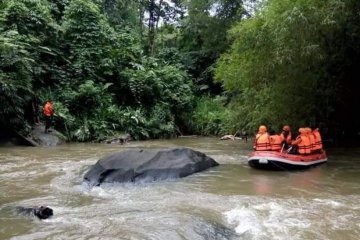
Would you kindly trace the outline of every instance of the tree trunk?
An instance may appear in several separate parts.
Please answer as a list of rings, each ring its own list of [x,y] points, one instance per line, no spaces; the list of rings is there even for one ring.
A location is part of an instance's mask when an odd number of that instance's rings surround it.
[[[149,7],[149,17],[148,26],[149,30],[148,39],[148,45],[149,55],[153,57],[154,51],[155,31],[155,20],[156,22],[155,15],[155,10],[156,6],[155,4],[155,0],[150,0]]]

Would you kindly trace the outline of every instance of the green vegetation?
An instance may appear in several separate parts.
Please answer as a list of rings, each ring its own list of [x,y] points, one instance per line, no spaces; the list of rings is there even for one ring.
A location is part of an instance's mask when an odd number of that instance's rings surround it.
[[[248,12],[242,0],[174,0],[170,1],[140,0],[135,1],[111,0],[4,0],[0,2],[0,130],[12,129],[26,133],[34,123],[34,114],[40,114],[43,102],[49,97],[54,100],[56,115],[55,120],[56,128],[74,141],[96,141],[120,133],[129,133],[136,139],[173,137],[180,134],[197,134],[208,135],[233,134],[242,128],[252,132],[260,124],[266,124],[277,130],[284,123],[299,125],[337,124],[346,131],[355,132],[360,129],[360,119],[354,110],[360,100],[357,91],[359,84],[357,77],[360,66],[360,3],[355,0],[287,0],[249,1],[261,3],[255,12]]]
[[[358,88],[359,84],[357,79],[360,53],[359,37],[360,3],[354,0],[345,1],[335,0],[314,1],[308,0],[269,0],[254,17],[238,23],[230,32],[231,36],[234,41],[230,50],[219,59],[215,77],[223,84],[224,88],[231,97],[231,102],[229,106],[236,115],[234,120],[242,127],[249,129],[255,129],[258,125],[265,123],[278,130],[284,123],[290,123],[294,126],[317,125],[322,122],[328,124],[342,124],[341,128],[353,132],[360,127],[359,118],[349,111],[349,106],[355,106],[353,101],[359,102],[359,96],[351,88]]]
[[[228,130],[234,133],[237,131],[233,129],[228,129],[230,117],[230,112],[224,105],[224,101],[223,97],[217,97],[213,98],[207,97],[202,97],[197,100],[196,107],[194,111],[193,116],[191,123],[192,123],[193,132],[204,135],[211,135],[215,134],[218,135],[227,134]]]

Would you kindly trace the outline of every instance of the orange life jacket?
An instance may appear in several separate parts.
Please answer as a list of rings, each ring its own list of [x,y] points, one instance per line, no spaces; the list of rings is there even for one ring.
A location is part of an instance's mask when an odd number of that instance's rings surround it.
[[[49,117],[53,115],[53,107],[51,103],[49,102],[47,102],[44,107],[43,110],[44,115]]]
[[[270,142],[271,150],[274,151],[280,151],[282,146],[282,138],[281,136],[276,134],[277,135],[271,135],[270,138]]]
[[[313,150],[321,150],[323,148],[322,139],[320,134],[319,131],[314,131],[312,132],[314,136],[314,145]]]
[[[271,150],[270,141],[268,133],[264,133],[262,134],[258,134],[256,135],[255,144],[255,150],[258,151],[264,151]]]
[[[299,135],[296,139],[301,138],[301,141],[298,145],[298,150],[300,154],[310,154],[311,152],[310,150],[311,146],[310,141],[308,137],[309,136],[303,135]]]
[[[312,153],[315,149],[315,137],[313,133],[311,131],[309,134],[308,132],[308,136],[310,143],[310,150]]]

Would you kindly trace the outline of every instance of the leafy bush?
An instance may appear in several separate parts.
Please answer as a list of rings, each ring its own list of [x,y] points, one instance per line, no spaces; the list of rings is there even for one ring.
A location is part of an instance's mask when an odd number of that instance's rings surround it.
[[[239,23],[231,30],[231,36],[234,41],[230,50],[219,59],[216,71],[216,77],[223,85],[232,102],[231,107],[238,125],[251,129],[255,129],[261,124],[267,123],[275,128],[279,128],[286,123],[291,123],[295,125],[313,124],[321,119],[325,121],[332,112],[338,91],[335,78],[331,76],[329,69],[338,64],[334,59],[338,59],[338,55],[327,55],[329,46],[336,43],[336,34],[342,39],[345,33],[339,30],[341,25],[346,24],[346,5],[344,1],[332,0],[321,1],[301,0],[274,0],[266,1],[266,5],[253,17]]]
[[[197,99],[196,106],[194,110],[192,118],[193,127],[194,132],[203,135],[218,135],[227,133],[226,123],[230,117],[230,113],[228,109],[224,105],[224,98],[220,97],[213,98],[207,97],[202,97]]]
[[[5,127],[11,125],[16,128],[20,126],[24,121],[24,112],[28,100],[31,99],[32,93],[32,74],[31,69],[35,59],[32,59],[31,55],[26,49],[28,45],[17,31],[5,31],[0,34],[0,124]]]

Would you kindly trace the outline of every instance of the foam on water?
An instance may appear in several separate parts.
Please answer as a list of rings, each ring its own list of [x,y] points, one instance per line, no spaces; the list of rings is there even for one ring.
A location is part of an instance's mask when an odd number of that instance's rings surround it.
[[[237,196],[232,199],[232,202],[237,201],[237,206],[223,213],[227,222],[234,227],[237,233],[247,239],[326,239],[335,237],[327,229],[331,229],[335,232],[340,230],[343,231],[350,231],[359,228],[360,214],[358,207],[358,196],[335,196],[331,199],[281,198],[269,198],[247,197]],[[360,228],[356,232],[360,233]],[[349,205],[342,203],[347,202]]]
[[[238,207],[236,208],[224,213],[226,217],[229,224],[233,224],[237,225],[235,229],[238,234],[242,235],[248,232],[252,234],[253,235],[258,235],[262,230],[262,225],[260,220],[255,211],[253,211],[244,207]]]
[[[320,199],[316,198],[313,200],[322,204],[326,205],[336,208],[340,207],[339,208],[344,206],[341,202],[335,201],[331,199]]]

